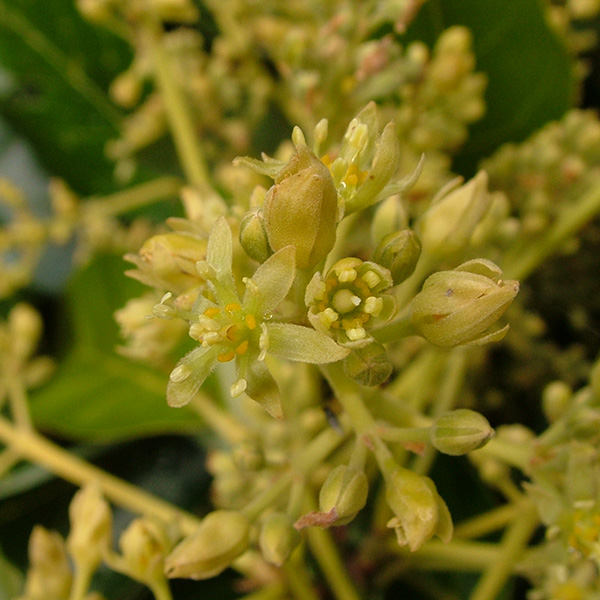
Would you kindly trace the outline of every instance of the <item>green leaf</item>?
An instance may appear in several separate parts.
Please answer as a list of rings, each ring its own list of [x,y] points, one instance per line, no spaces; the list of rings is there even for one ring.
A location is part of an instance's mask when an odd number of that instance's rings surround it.
[[[88,24],[79,16],[72,1],[44,2],[42,11],[37,0],[0,0],[0,64],[7,73],[0,91],[0,110],[15,129],[29,139],[48,170],[64,178],[81,194],[111,189],[113,165],[104,156],[104,143],[117,135],[122,113],[111,104],[104,90],[113,77],[126,67],[130,54],[125,44],[100,28]]]
[[[409,32],[408,39],[422,39],[431,44],[443,30],[453,25],[464,25],[472,30],[478,71],[484,71],[489,79],[486,95],[487,111],[483,119],[470,128],[470,137],[457,159],[459,170],[473,172],[477,161],[491,154],[502,142],[523,140],[548,121],[559,119],[570,106],[573,99],[574,87],[571,62],[564,47],[547,25],[542,10],[542,3],[537,0],[485,0],[431,0],[424,5]]]
[[[121,258],[103,255],[74,277],[69,287],[64,331],[72,330],[72,343],[56,374],[48,384],[33,394],[31,408],[36,425],[42,430],[49,430],[68,437],[92,441],[112,441],[145,435],[196,431],[202,422],[190,409],[173,410],[167,406],[166,395],[168,376],[118,355],[113,349],[120,341],[113,313],[131,297],[143,289],[138,283],[123,277],[124,264]]]

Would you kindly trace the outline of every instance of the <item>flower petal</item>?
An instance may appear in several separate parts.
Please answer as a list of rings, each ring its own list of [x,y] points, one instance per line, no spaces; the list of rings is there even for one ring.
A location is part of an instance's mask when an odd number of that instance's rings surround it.
[[[298,325],[281,323],[268,323],[267,327],[269,338],[269,353],[285,359],[316,364],[323,364],[337,361],[347,356],[350,350],[340,346],[330,337],[311,328]]]
[[[170,407],[180,407],[188,404],[200,388],[216,364],[217,348],[206,346],[199,346],[190,352],[182,359],[171,373],[167,389],[167,401]]]
[[[270,312],[287,296],[295,277],[295,248],[291,246],[286,246],[274,254],[258,267],[252,277],[247,280],[243,303],[245,311],[253,314],[262,316],[266,312]]]
[[[264,408],[271,416],[277,419],[283,418],[283,412],[281,404],[281,398],[278,386],[265,364],[264,361],[252,360],[246,364],[246,367],[241,374],[247,382],[245,393]]]
[[[232,268],[232,233],[225,217],[221,217],[216,220],[213,226],[209,236],[206,255],[206,260],[218,273],[223,272],[231,272]]]

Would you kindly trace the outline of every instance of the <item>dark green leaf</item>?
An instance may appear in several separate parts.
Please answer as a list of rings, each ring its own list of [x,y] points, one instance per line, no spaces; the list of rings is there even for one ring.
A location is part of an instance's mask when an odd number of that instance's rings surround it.
[[[0,63],[9,75],[9,82],[0,92],[0,109],[14,128],[30,140],[48,170],[64,178],[79,192],[84,194],[108,190],[111,186],[113,165],[104,157],[104,146],[107,140],[117,135],[121,115],[108,100],[105,91],[110,80],[127,65],[129,53],[124,44],[98,27],[91,26],[80,17],[71,1],[43,2],[43,11],[36,0],[0,0]]]
[[[489,82],[486,94],[487,112],[484,118],[470,129],[470,138],[457,159],[459,166],[472,170],[480,159],[490,155],[502,142],[522,140],[547,122],[561,117],[571,104],[574,92],[572,65],[565,49],[547,25],[542,12],[541,2],[536,0],[430,0],[423,7],[409,34],[409,39],[421,39],[430,43],[445,29],[453,25],[465,25],[472,30],[478,70],[487,74]]]
[[[75,276],[70,284],[64,331],[72,330],[72,345],[67,355],[61,362],[57,373],[48,384],[33,395],[32,408],[33,416],[38,427],[77,439],[110,441],[144,435],[178,432],[190,432],[198,429],[201,420],[189,409],[171,409],[166,404],[167,375],[156,371],[118,355],[113,349],[119,342],[117,326],[113,318],[114,311],[124,305],[127,299],[144,288],[123,276],[125,263],[118,257],[102,256]]]

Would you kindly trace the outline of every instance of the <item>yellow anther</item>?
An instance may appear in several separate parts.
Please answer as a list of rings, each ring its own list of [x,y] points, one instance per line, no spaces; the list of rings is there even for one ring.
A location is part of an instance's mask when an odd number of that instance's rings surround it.
[[[325,154],[320,159],[323,164],[329,168],[333,161],[330,155],[329,154]]]
[[[230,303],[225,306],[225,311],[229,313],[240,312],[241,310],[241,306],[237,303]]]
[[[241,344],[236,347],[235,352],[238,355],[242,355],[247,351],[249,344],[248,340],[244,340]]]
[[[224,352],[218,355],[217,358],[218,361],[223,363],[224,362],[228,362],[234,359],[236,355],[235,351],[233,350],[229,350],[231,351]]]
[[[236,325],[229,325],[226,330],[225,335],[230,341],[234,341],[238,339],[237,330],[238,329]]]
[[[371,289],[380,283],[381,279],[374,271],[368,271],[362,275],[362,279]]]
[[[220,308],[216,307],[212,307],[205,310],[204,313],[207,317],[212,318],[216,317],[220,312]]]
[[[257,324],[254,315],[250,314],[246,314],[244,318],[247,327],[251,330],[255,329],[255,328]]]

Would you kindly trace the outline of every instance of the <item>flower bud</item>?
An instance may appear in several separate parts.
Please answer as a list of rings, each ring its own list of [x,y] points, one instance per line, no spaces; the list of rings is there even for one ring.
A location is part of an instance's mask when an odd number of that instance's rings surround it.
[[[344,370],[346,375],[361,385],[371,387],[377,386],[383,383],[389,378],[393,371],[393,367],[387,355],[385,348],[380,344],[376,342],[372,342],[366,346],[353,350],[344,360]]]
[[[103,556],[110,548],[112,533],[112,517],[110,507],[102,495],[99,486],[91,484],[78,491],[73,498],[69,507],[70,531],[66,541],[69,552],[78,568],[93,570],[100,564]]]
[[[291,159],[279,174],[274,184],[267,192],[263,209],[266,230],[271,248],[276,251],[292,244],[296,249],[296,263],[299,268],[308,268],[325,258],[334,245],[338,212],[337,192],[329,170],[305,145],[299,145]]]
[[[346,465],[339,465],[330,472],[320,491],[319,498],[320,512],[325,513],[334,512],[335,520],[331,525],[343,525],[353,520],[357,513],[365,506],[368,493],[368,481],[364,472]]]
[[[242,513],[228,510],[216,510],[205,517],[196,531],[182,540],[166,559],[165,570],[167,577],[174,578],[207,579],[217,575],[230,566],[235,559],[245,552],[248,547],[250,523]]]
[[[18,303],[11,309],[8,319],[8,323],[10,330],[12,339],[11,352],[14,356],[22,359],[26,359],[32,354],[36,347],[40,338],[43,324],[40,315],[34,308],[27,304],[23,303]]]
[[[121,556],[110,555],[108,562],[111,567],[126,574],[134,579],[151,587],[164,578],[164,566],[165,558],[173,546],[173,541],[165,527],[157,521],[146,518],[138,518],[131,522],[119,539],[119,547],[121,551]]]
[[[259,546],[264,558],[268,562],[277,566],[283,565],[291,553],[300,542],[300,534],[294,527],[292,522],[288,515],[280,512],[276,512],[270,514],[263,522],[259,538]]]
[[[413,273],[419,259],[421,251],[421,243],[417,235],[412,230],[407,229],[386,235],[377,246],[374,253],[373,261],[387,268],[391,272],[394,285],[398,285],[404,281]]]
[[[449,542],[452,536],[453,528],[450,514],[444,502],[438,493],[433,482],[428,478],[420,475],[402,467],[396,466],[393,470],[385,475],[386,485],[386,501],[395,516],[388,522],[387,526],[395,529],[398,545],[407,545],[413,552],[417,550],[435,534],[445,542]]]
[[[511,280],[503,281],[498,279],[499,270],[491,261],[475,260],[464,264],[451,271],[436,272],[426,280],[421,291],[412,301],[411,321],[421,335],[434,345],[449,347],[464,344],[481,344],[502,339],[508,330],[508,325],[490,333],[485,332],[501,317],[513,300],[519,289],[519,283]]]
[[[479,413],[468,409],[458,409],[446,413],[437,418],[431,429],[431,438],[433,446],[442,453],[456,456],[468,453],[485,445],[494,435],[494,431],[485,417]]]
[[[572,390],[568,384],[562,381],[555,381],[548,384],[543,391],[542,398],[542,408],[545,416],[549,423],[554,423],[564,416],[569,408],[572,404],[573,394]]]
[[[262,263],[272,254],[267,237],[262,212],[258,209],[247,212],[241,220],[239,238],[241,246],[249,257],[257,262]]]
[[[29,566],[25,586],[25,593],[27,598],[68,598],[71,589],[72,575],[63,538],[57,532],[51,532],[40,526],[35,526],[30,536],[28,552],[29,556]]]
[[[480,171],[476,176],[466,183],[446,194],[447,188],[441,191],[442,198],[434,198],[431,208],[423,215],[418,224],[418,229],[424,249],[428,254],[435,256],[446,256],[461,251],[469,244],[472,234],[489,209],[492,197],[487,189],[488,177],[486,171]]]

